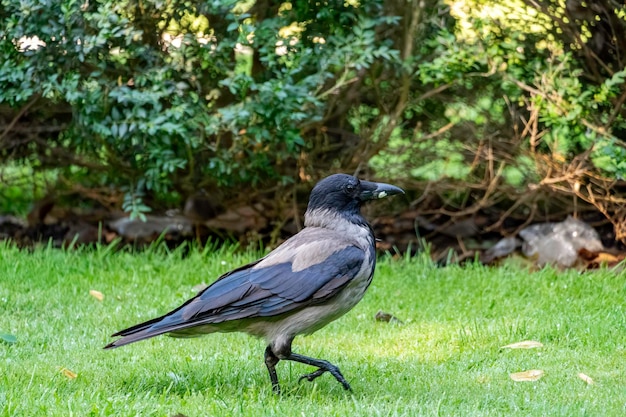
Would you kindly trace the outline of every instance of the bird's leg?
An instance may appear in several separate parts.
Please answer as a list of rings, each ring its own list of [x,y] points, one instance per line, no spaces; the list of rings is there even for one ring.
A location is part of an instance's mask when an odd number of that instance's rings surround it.
[[[318,367],[319,369],[309,374],[303,375],[299,380],[306,379],[311,382],[325,372],[330,372],[338,382],[342,384],[343,388],[347,390],[352,390],[348,382],[347,382],[337,366],[327,361],[313,358],[293,353],[292,353],[284,359],[290,360],[313,366]]]
[[[265,363],[267,367],[270,376],[273,392],[280,395],[280,388],[278,380],[277,373],[275,367],[280,360],[273,352],[270,345],[268,345],[265,351]]]

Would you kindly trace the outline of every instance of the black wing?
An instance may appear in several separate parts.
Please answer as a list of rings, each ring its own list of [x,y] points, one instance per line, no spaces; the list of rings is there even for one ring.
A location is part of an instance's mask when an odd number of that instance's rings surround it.
[[[165,333],[183,330],[192,327],[248,318],[277,316],[292,311],[329,299],[352,280],[360,272],[365,256],[363,250],[355,246],[343,245],[335,245],[327,242],[323,246],[315,245],[315,254],[306,253],[311,249],[307,244],[284,248],[293,254],[283,262],[272,263],[272,253],[262,260],[227,273],[193,298],[171,312],[163,316],[121,331],[112,336],[125,336],[110,344],[106,348],[119,346]],[[302,268],[302,257],[312,259],[314,263]],[[273,258],[281,259],[279,248],[277,254]],[[297,262],[300,269],[294,271],[294,266]]]

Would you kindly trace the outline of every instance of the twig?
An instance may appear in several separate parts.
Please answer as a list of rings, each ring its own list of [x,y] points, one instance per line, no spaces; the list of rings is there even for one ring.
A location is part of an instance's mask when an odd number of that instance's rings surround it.
[[[40,98],[40,94],[35,94],[28,103],[25,104],[11,121],[0,135],[0,141],[2,141],[8,134],[11,129],[16,125],[19,120]]]
[[[626,90],[624,90],[624,91],[619,98],[616,103],[615,106],[608,119],[604,126],[603,125],[604,129],[608,131],[616,118],[620,113],[623,109],[622,106],[626,100]]]

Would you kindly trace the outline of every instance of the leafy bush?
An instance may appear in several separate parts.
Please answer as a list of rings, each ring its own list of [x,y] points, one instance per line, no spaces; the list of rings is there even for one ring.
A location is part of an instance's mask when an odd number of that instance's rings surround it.
[[[463,216],[506,200],[514,207],[521,201],[533,207],[544,192],[574,196],[598,209],[617,225],[623,222],[619,213],[625,200],[611,188],[615,180],[624,179],[626,116],[623,105],[626,94],[624,81],[626,43],[618,35],[626,32],[624,10],[605,0],[594,4],[572,1],[564,9],[559,2],[512,1],[508,2],[475,1],[462,3],[451,2],[456,25],[452,31],[447,23],[441,24],[423,44],[419,52],[411,87],[411,97],[387,144],[370,162],[378,172],[387,172],[408,182],[437,181],[438,187],[430,187]],[[601,51],[592,40],[597,38],[605,40]],[[607,26],[617,38],[607,38]]]
[[[234,187],[240,184],[264,185],[293,179],[301,153],[312,146],[303,133],[320,123],[328,109],[329,98],[340,93],[376,63],[396,60],[398,54],[375,31],[398,20],[371,11],[382,9],[379,2],[363,5],[340,2],[322,3],[312,8],[296,2],[268,8],[263,4],[242,4],[226,0],[208,2],[139,2],[135,0],[83,3],[66,0],[46,4],[33,0],[18,2],[3,0],[0,15],[0,104],[16,110],[5,110],[15,122],[0,150],[2,160],[29,161],[32,166],[52,165],[61,167],[63,176],[78,179],[71,173],[75,166],[88,168],[90,185],[124,187],[127,193],[123,206],[137,214],[150,209],[141,201],[148,193],[158,200],[174,189],[184,194],[199,188]],[[46,127],[54,126],[52,134],[30,132],[25,139],[20,133],[30,121]]]
[[[244,185],[277,190],[298,178],[307,181],[337,170],[390,176],[417,190],[426,180],[437,186],[429,188],[463,216],[507,201],[515,207],[523,200],[534,206],[543,191],[574,197],[594,206],[616,223],[615,213],[626,200],[613,195],[612,181],[626,177],[625,139],[626,12],[611,0],[593,2],[548,0],[478,1],[415,1],[400,3],[389,0],[305,2],[157,1],[52,2],[0,0],[0,117],[6,126],[0,144],[0,161],[25,161],[36,169],[59,168],[59,178],[94,188],[113,188],[126,192],[117,204],[138,215],[156,205],[175,206],[183,198],[201,187],[217,198]]]

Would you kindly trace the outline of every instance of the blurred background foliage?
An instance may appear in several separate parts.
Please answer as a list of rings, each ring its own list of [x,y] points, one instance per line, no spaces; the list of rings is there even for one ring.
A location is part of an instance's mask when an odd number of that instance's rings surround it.
[[[218,206],[246,202],[261,198],[272,199],[277,207],[295,208],[294,201],[319,178],[337,171],[390,180],[413,191],[412,208],[425,215],[470,216],[493,209],[502,214],[488,226],[498,231],[510,216],[527,219],[578,210],[597,210],[615,226],[617,239],[626,237],[626,201],[621,184],[626,174],[626,7],[616,0],[509,0],[343,0],[275,2],[270,0],[99,0],[0,0],[0,210],[24,214],[29,202],[51,194],[68,197],[73,204],[122,209],[134,215],[183,206],[186,198],[202,189]]]

